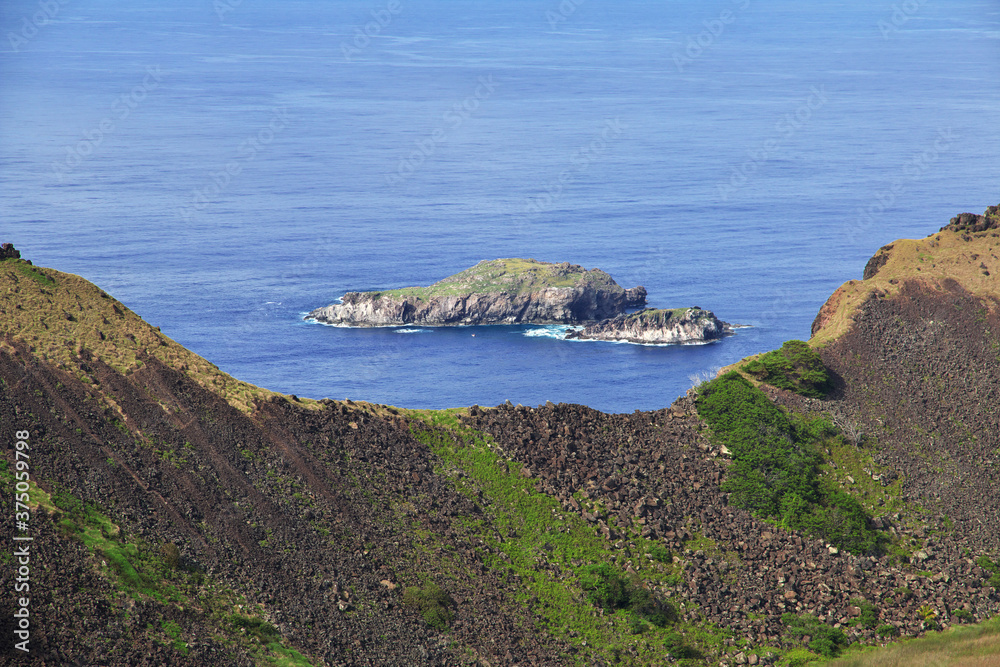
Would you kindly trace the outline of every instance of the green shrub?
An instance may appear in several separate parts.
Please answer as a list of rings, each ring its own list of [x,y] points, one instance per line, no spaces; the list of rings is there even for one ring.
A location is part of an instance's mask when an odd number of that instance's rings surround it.
[[[831,658],[839,654],[841,650],[849,644],[848,638],[841,629],[827,625],[814,616],[810,615],[797,615],[793,613],[782,614],[781,620],[788,628],[789,634],[794,637],[811,637],[808,645],[811,650],[825,657]]]
[[[798,340],[792,340],[784,343],[780,349],[769,352],[743,366],[743,370],[758,380],[776,387],[792,391],[808,397],[823,398],[828,394],[832,387],[830,376],[818,353],[805,342]]]
[[[987,582],[990,586],[1000,590],[1000,559],[993,561],[985,555],[983,555],[976,559],[975,563],[992,574],[991,575]]]
[[[629,626],[630,632],[634,635],[639,635],[644,633],[649,629],[649,625],[638,616],[631,616],[629,620]]]
[[[861,612],[857,619],[857,623],[863,627],[869,629],[875,628],[877,624],[879,614],[878,609],[874,604],[862,599],[853,599],[849,602],[854,606],[860,608]]]
[[[435,629],[442,630],[448,626],[453,618],[451,607],[455,604],[446,591],[434,583],[429,583],[422,588],[414,586],[406,588],[403,598],[403,604],[418,609],[427,624]]]
[[[637,576],[627,578],[621,575],[607,562],[586,567],[581,577],[581,585],[588,593],[588,597],[592,603],[612,613],[621,609],[628,610],[633,616],[632,624],[639,620],[645,621],[662,628],[677,621],[678,616],[676,608],[669,602],[654,595],[649,589],[645,588]]]
[[[732,494],[732,503],[765,518],[775,519],[785,528],[803,531],[853,553],[877,553],[882,547],[878,534],[870,527],[868,514],[856,499],[828,483],[824,485],[819,476],[820,455],[818,444],[838,433],[830,422],[821,418],[808,419],[787,414],[737,372],[733,371],[708,383],[701,389],[696,403],[699,414],[712,429],[713,441],[731,452],[733,462],[721,489]]]
[[[964,623],[971,622],[974,618],[971,612],[965,609],[957,609],[952,612],[952,616],[958,619]]]
[[[228,620],[233,629],[249,637],[254,638],[265,644],[271,642],[280,637],[280,632],[273,626],[259,618],[253,618],[236,614],[228,616]]]
[[[673,553],[661,544],[653,544],[650,549],[650,555],[653,560],[664,564],[668,564],[672,563],[673,557]]]
[[[672,630],[667,632],[665,637],[664,646],[673,657],[680,660],[703,660],[704,656],[701,652],[686,643],[683,635],[679,631]]]
[[[878,636],[887,638],[895,636],[899,634],[898,628],[890,624],[884,624],[879,626],[876,630]]]

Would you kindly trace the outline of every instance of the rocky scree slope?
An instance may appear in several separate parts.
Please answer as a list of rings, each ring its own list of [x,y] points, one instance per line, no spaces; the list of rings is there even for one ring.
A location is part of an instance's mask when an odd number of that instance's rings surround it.
[[[950,521],[973,549],[1000,551],[1000,422],[1000,208],[993,206],[984,215],[960,214],[939,232],[921,240],[899,240],[880,249],[866,265],[863,281],[852,281],[839,288],[819,312],[811,341],[838,382],[831,401],[837,410],[850,417],[858,434],[876,444],[874,461],[897,472],[903,481],[900,493]]]
[[[600,269],[588,269],[567,263],[555,264],[528,259],[499,259],[487,261],[426,287],[416,287],[376,292],[347,292],[339,303],[314,310],[306,317],[324,323],[349,326],[390,326],[413,324],[426,326],[533,323],[578,323],[615,316],[629,308],[645,304],[646,291],[642,286],[626,290]]]

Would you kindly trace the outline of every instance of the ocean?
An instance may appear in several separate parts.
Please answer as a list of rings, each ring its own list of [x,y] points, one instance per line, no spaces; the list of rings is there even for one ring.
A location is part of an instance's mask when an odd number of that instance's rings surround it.
[[[164,3],[100,0],[8,0],[0,6],[0,234],[37,264],[79,274],[104,288],[164,333],[242,380],[298,396],[347,398],[418,408],[570,401],[615,413],[662,408],[723,365],[810,335],[810,324],[826,298],[844,281],[860,278],[867,257],[894,238],[926,236],[961,211],[979,212],[1000,200],[1000,5],[991,0],[617,2],[590,0],[480,2],[191,0]],[[557,328],[344,329],[303,322],[302,315],[351,291],[428,284],[479,262],[497,257],[526,257],[603,268],[625,287],[646,286],[652,307],[701,306],[746,329],[710,345],[658,347],[560,340]]]

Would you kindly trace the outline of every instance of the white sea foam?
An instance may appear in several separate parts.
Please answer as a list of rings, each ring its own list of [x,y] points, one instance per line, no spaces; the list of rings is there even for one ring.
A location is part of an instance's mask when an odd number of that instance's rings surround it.
[[[677,345],[694,346],[709,345],[717,342],[722,339],[706,340],[699,340],[671,343],[636,342],[625,340],[604,340],[584,338],[566,338],[570,332],[576,330],[582,330],[583,326],[571,325],[545,325],[527,329],[521,333],[527,337],[546,337],[573,342],[592,342],[631,345],[637,345],[649,347],[669,347]]]
[[[570,331],[583,329],[582,327],[570,325],[544,325],[526,329],[522,332],[525,337],[547,337],[562,340],[566,340],[566,336]]]
[[[403,328],[397,329],[393,333],[402,334],[432,333],[432,329],[409,328]]]

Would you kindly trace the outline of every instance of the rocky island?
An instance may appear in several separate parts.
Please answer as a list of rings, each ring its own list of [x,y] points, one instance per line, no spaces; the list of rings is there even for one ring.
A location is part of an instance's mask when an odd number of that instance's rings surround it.
[[[549,263],[532,259],[508,258],[480,262],[475,266],[425,287],[414,287],[372,292],[347,292],[339,303],[313,310],[305,318],[328,324],[362,327],[376,327],[412,324],[430,326],[500,324],[579,324],[617,316],[627,309],[644,306],[647,291],[641,286],[625,290],[605,272],[567,263]]]
[[[715,340],[732,333],[731,325],[721,321],[711,312],[695,306],[690,308],[668,309],[647,309],[629,314],[624,314],[588,325],[582,329],[568,334],[567,338],[613,341],[623,341],[641,344],[675,344]]]

